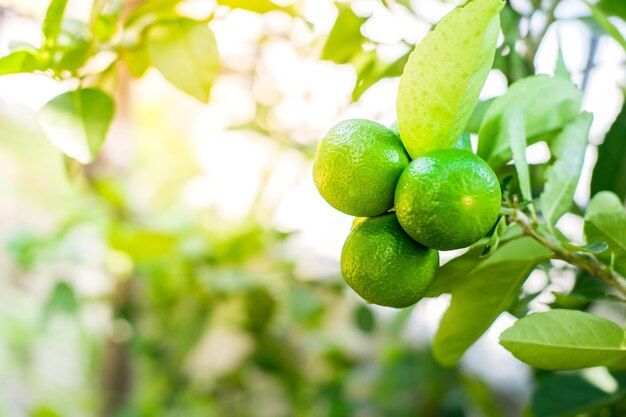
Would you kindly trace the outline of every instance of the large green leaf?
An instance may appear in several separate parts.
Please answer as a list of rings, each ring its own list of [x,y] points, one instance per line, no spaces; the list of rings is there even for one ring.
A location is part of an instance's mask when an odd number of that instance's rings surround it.
[[[361,52],[361,47],[365,40],[361,32],[361,27],[367,19],[361,17],[356,15],[349,6],[344,5],[340,7],[339,14],[334,24],[323,48],[321,58],[327,60],[331,60],[339,64],[344,64],[349,62],[357,53]]]
[[[213,82],[219,71],[219,59],[216,41],[211,29],[204,23],[185,18],[162,22],[152,27],[149,31],[147,41],[150,58],[152,63],[163,76],[176,87],[203,102],[208,102],[210,92]]]
[[[504,244],[490,257],[484,260],[473,269],[467,272],[463,282],[452,289],[452,298],[450,306],[443,317],[433,343],[433,352],[438,361],[446,365],[454,365],[462,355],[516,299],[522,285],[527,277],[537,264],[551,257],[552,253],[531,238],[523,237]]]
[[[502,122],[505,115],[512,107],[519,107],[524,111],[525,129],[529,145],[542,139],[542,135],[561,129],[578,116],[582,99],[580,91],[568,80],[541,75],[526,78],[512,84],[507,93],[493,101],[489,107],[483,119],[479,134],[478,155],[484,159],[493,167],[499,167],[511,159],[511,150],[509,144],[509,138]]]
[[[611,191],[617,194],[622,201],[626,198],[626,101],[625,99],[622,109],[606,135],[604,141],[598,148],[598,158],[593,173],[591,184],[591,194],[594,195],[601,191]]]
[[[97,155],[104,141],[114,114],[114,103],[112,98],[101,90],[93,88],[89,88],[68,92],[56,97],[46,104],[38,113],[39,122],[44,132],[55,146],[68,156],[73,158],[84,164],[91,162]]]
[[[541,209],[548,226],[554,226],[561,216],[565,214],[571,206],[582,168],[590,130],[593,119],[592,113],[582,113],[576,121],[565,128],[553,142],[551,149],[556,161],[547,171],[545,187],[540,199]]]
[[[608,320],[589,313],[573,310],[554,310],[547,312],[535,313],[520,320],[500,335],[500,343],[516,357],[522,361],[536,368],[551,370],[568,370],[607,365],[626,357],[626,349],[622,347],[624,332],[619,326]]]
[[[474,0],[455,10],[445,17],[426,38],[419,43],[411,54],[400,81],[397,102],[397,120],[402,139],[410,155],[414,158],[433,149],[451,148],[466,127],[493,62],[497,40],[500,30],[498,13],[505,3],[500,0]]]
[[[585,214],[584,231],[587,243],[600,242],[605,242],[609,245],[609,250],[599,255],[597,255],[607,263],[614,261],[616,270],[622,274],[626,274],[626,214],[621,201],[618,196],[610,192],[605,191],[597,194],[592,198]]]
[[[539,381],[531,400],[532,408],[537,417],[559,417],[576,416],[588,413],[616,402],[626,394],[626,377],[622,374],[615,374],[619,387],[614,391],[605,391],[579,374],[557,374]]]

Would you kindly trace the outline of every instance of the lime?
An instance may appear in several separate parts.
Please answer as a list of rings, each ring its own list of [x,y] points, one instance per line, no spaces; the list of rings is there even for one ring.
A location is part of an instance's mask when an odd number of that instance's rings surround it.
[[[400,176],[409,163],[409,158],[399,137],[389,129],[376,122],[360,119],[343,121],[331,129],[319,144],[313,166],[314,181],[320,193],[331,206],[347,214],[362,217],[370,217],[384,213],[393,207],[395,187]]]
[[[411,239],[401,227],[394,212],[361,221],[355,226],[345,242],[341,257],[341,270],[346,283],[367,302],[389,307],[402,308],[414,304],[426,294],[433,282],[439,266],[439,257],[437,251],[425,247]]]
[[[487,163],[471,152],[458,149],[445,149],[432,151],[413,160],[398,182],[395,198],[395,203],[398,219],[403,228],[412,238],[426,246],[441,250],[450,250],[469,246],[487,233],[497,220],[501,203],[501,192],[497,177]]]

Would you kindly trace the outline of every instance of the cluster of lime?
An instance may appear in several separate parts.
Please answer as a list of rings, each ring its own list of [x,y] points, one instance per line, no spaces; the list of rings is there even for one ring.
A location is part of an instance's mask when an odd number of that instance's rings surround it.
[[[314,181],[319,191],[329,204],[340,211],[358,217],[345,243],[341,258],[342,273],[347,283],[367,302],[385,306],[400,308],[414,304],[426,294],[435,279],[439,265],[439,250],[449,250],[467,247],[481,238],[491,229],[498,217],[501,200],[500,186],[496,175],[484,161],[470,151],[455,148],[432,151],[411,160],[397,132],[373,121],[356,119],[342,122],[330,130],[319,144],[313,167]]]

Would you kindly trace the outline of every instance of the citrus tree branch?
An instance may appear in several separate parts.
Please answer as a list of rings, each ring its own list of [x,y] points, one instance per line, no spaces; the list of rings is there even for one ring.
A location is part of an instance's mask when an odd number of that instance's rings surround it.
[[[590,254],[584,254],[573,252],[565,248],[555,239],[553,240],[545,236],[535,228],[536,224],[521,211],[513,209],[508,213],[511,220],[515,223],[519,225],[525,235],[531,237],[553,252],[555,258],[565,261],[586,271],[615,288],[622,294],[626,296],[626,279],[614,271],[613,269]]]

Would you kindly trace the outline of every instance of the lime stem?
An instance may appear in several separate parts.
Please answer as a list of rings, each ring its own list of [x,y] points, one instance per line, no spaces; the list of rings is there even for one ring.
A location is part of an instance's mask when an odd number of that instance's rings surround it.
[[[536,240],[554,253],[554,257],[569,263],[586,271],[615,288],[621,293],[626,296],[626,279],[617,273],[609,266],[600,261],[594,256],[590,254],[586,254],[576,253],[563,248],[556,238],[552,239],[545,236],[533,226],[537,224],[521,211],[513,209],[501,208],[502,213],[508,215],[512,221],[520,226],[524,234]]]

